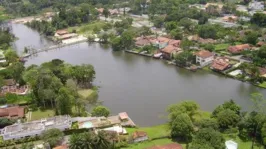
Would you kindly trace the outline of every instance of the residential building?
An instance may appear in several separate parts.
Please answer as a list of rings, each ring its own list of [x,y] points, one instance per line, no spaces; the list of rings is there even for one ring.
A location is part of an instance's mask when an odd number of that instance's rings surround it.
[[[222,19],[223,21],[228,22],[235,23],[238,19],[238,17],[236,16],[224,16]]]
[[[229,45],[228,51],[233,54],[238,54],[245,50],[249,50],[252,48],[248,45],[250,44],[240,44],[242,45],[230,46]]]
[[[181,48],[171,45],[167,45],[165,48],[161,49],[162,54],[163,58],[167,59],[171,59],[171,58],[174,53],[178,53],[182,52]]]
[[[256,45],[260,47],[266,44],[265,42],[261,41],[259,41]]]
[[[238,148],[238,144],[235,142],[231,140],[225,142],[226,149],[237,149]]]
[[[4,80],[4,83],[5,85],[1,87],[0,94],[0,96],[4,96],[7,93],[13,93],[19,95],[23,95],[27,94],[29,90],[29,86],[25,85],[21,86],[18,85],[20,84],[17,84],[15,80],[11,79],[8,79]]]
[[[266,78],[266,68],[259,67],[258,69],[259,69],[260,76]]]
[[[206,66],[207,65],[211,64],[214,59],[214,54],[206,50],[202,50],[200,51],[196,53],[195,52],[196,58],[196,63],[197,63],[202,67]]]
[[[227,69],[231,66],[229,62],[229,59],[224,57],[218,57],[212,62],[211,67],[211,69],[218,71],[223,71]]]
[[[147,45],[151,45],[150,38],[149,37],[141,36],[143,37],[138,37],[134,40],[137,40],[135,41],[135,45],[138,47],[143,47]]]
[[[248,8],[250,11],[263,11],[264,10],[264,6],[263,2],[259,2],[255,0],[253,0],[253,1],[249,3]]]
[[[133,141],[134,143],[141,142],[148,140],[148,136],[146,132],[142,131],[135,131],[132,136],[133,137]]]
[[[24,112],[24,107],[14,106],[12,107],[0,108],[0,117],[11,118],[9,119],[14,118],[24,118],[25,116],[25,112],[24,114],[25,110]]]
[[[64,115],[62,116],[57,116],[43,119],[35,121],[24,123],[18,123],[8,126],[7,126],[0,130],[0,136],[4,137],[3,138],[3,140],[20,139],[26,137],[37,136],[44,132],[46,130],[54,128],[60,129],[62,131],[66,130],[70,128],[71,128],[72,123],[71,118],[69,115]]]
[[[65,29],[61,29],[63,30],[57,30],[55,34],[55,36],[60,36],[70,33]]]
[[[172,144],[161,145],[155,146],[148,148],[146,149],[183,149],[183,148],[180,144],[174,143],[170,143]]]

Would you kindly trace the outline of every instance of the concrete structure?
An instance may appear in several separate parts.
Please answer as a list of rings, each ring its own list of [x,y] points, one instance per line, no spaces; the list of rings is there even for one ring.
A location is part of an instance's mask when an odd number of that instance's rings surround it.
[[[66,130],[70,128],[72,123],[71,118],[69,115],[65,115],[63,116],[57,116],[49,118],[47,118],[35,121],[24,123],[17,123],[6,127],[0,130],[0,134],[3,138],[3,140],[20,139],[26,137],[36,136],[39,135],[46,130],[54,128],[60,129],[62,131]]]
[[[225,142],[226,148],[227,149],[237,149],[238,148],[238,144],[235,142],[231,140]]]
[[[136,131],[134,132],[132,138],[133,136],[133,142],[135,143],[142,142],[148,140],[148,136],[146,132],[142,131]]]
[[[200,51],[195,54],[196,56],[196,63],[200,64],[201,67],[203,67],[207,65],[211,64],[214,59],[214,54],[206,50],[202,50]]]
[[[251,2],[250,1],[248,8],[249,10],[254,11],[263,11],[264,10],[264,6],[263,2],[259,2],[255,0]]]

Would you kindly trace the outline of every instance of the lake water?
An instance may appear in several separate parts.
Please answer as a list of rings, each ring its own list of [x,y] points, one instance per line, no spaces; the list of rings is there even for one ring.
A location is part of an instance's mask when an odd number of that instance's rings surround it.
[[[249,84],[204,71],[192,72],[169,65],[162,61],[122,52],[114,52],[109,48],[104,48],[98,44],[81,43],[81,44],[74,45],[51,51],[40,53],[36,57],[29,58],[26,65],[39,64],[55,59],[62,59],[68,63],[76,65],[81,64],[91,64],[95,67],[96,73],[96,80],[93,82],[100,87],[99,92],[99,99],[110,109],[113,114],[120,112],[126,111],[136,124],[143,126],[147,126],[161,124],[167,121],[165,109],[171,104],[177,103],[183,100],[194,100],[200,104],[202,110],[206,110],[210,111],[220,104],[229,99],[233,99],[245,109],[249,109],[251,102],[249,99],[251,93],[256,92],[261,92],[266,98],[266,90],[261,89]],[[21,24],[12,24],[13,32],[19,39],[14,44],[18,53],[22,52],[25,46],[30,46],[40,48],[54,43],[48,41],[37,32]]]

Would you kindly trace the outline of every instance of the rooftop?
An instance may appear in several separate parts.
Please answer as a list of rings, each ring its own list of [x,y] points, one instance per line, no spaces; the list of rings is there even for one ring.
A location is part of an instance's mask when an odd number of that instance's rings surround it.
[[[239,53],[244,50],[252,48],[248,45],[250,44],[240,44],[242,45],[230,46],[228,49],[228,51],[232,53]]]
[[[198,52],[195,54],[197,56],[205,59],[206,58],[212,57],[213,55],[214,54],[206,50],[202,50]]]
[[[211,67],[216,70],[222,71],[226,69],[230,64],[229,63],[229,59],[228,59],[224,57],[219,57],[217,58],[212,62]]]
[[[4,117],[13,118],[11,117],[18,118],[23,118],[24,116],[24,107],[14,106],[13,107],[1,108],[0,111],[0,117]]]
[[[137,139],[138,138],[147,136],[147,133],[143,131],[135,131],[133,134],[133,139]]]
[[[176,143],[170,143],[172,144],[168,144],[159,146],[154,146],[146,149],[183,149],[181,145]]]

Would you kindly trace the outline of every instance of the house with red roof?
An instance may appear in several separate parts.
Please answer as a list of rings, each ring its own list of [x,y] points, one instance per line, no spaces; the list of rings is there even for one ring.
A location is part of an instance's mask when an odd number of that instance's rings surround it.
[[[147,148],[145,149],[183,149],[183,148],[180,144],[174,143],[169,143],[171,144],[162,145],[158,145]]]
[[[202,67],[206,66],[207,65],[211,64],[214,59],[214,54],[209,51],[205,50],[202,50],[200,51],[196,53],[195,52],[196,58],[196,63],[197,63]]]
[[[224,57],[218,57],[212,62],[211,67],[211,69],[214,70],[219,71],[223,71],[227,69],[231,66],[229,62],[229,59]]]
[[[135,131],[132,136],[133,137],[133,141],[134,143],[141,142],[148,140],[148,136],[146,132],[142,131]]]
[[[243,44],[239,45],[231,46],[228,47],[228,51],[233,54],[238,54],[245,50],[250,50],[251,48],[249,44]]]

